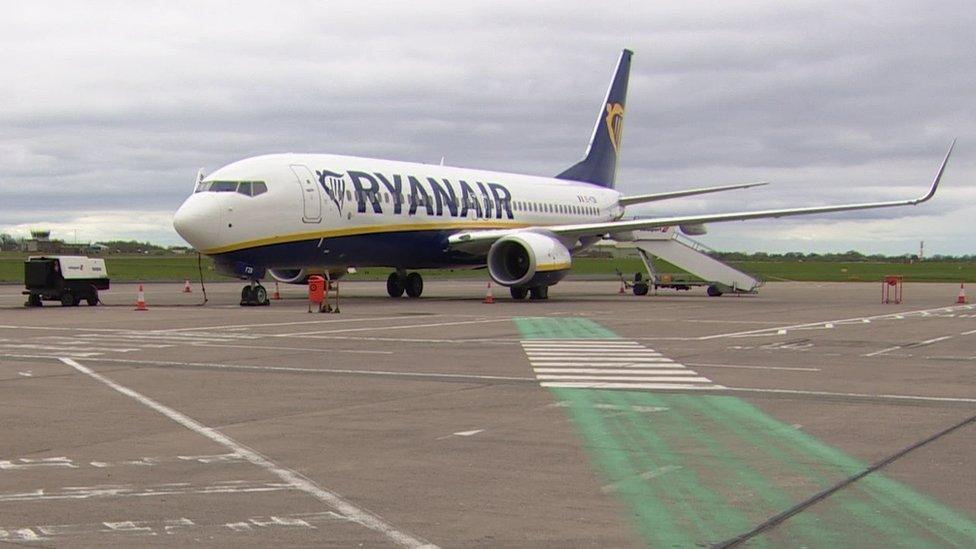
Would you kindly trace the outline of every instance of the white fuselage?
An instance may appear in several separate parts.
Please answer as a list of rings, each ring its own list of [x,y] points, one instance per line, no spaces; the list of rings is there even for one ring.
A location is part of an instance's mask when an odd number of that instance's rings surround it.
[[[612,221],[623,215],[617,191],[597,185],[536,176],[346,156],[309,154],[274,154],[245,159],[222,168],[207,176],[175,214],[174,225],[181,236],[202,253],[227,261],[243,261],[271,268],[317,266],[382,266],[403,267],[450,266],[458,263],[443,250],[430,250],[431,243],[461,230],[504,229]],[[403,265],[412,254],[419,258],[417,265]],[[385,248],[394,241],[395,251]],[[414,244],[424,249],[408,250]]]

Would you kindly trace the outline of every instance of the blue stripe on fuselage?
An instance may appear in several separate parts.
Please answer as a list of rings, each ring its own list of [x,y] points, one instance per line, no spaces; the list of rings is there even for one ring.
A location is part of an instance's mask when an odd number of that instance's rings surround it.
[[[466,267],[484,265],[485,257],[461,252],[448,248],[448,237],[456,231],[433,230],[429,231],[411,231],[343,236],[266,245],[213,255],[216,262],[232,265],[238,262],[268,268],[292,268],[305,266],[328,267],[392,267],[408,269]]]

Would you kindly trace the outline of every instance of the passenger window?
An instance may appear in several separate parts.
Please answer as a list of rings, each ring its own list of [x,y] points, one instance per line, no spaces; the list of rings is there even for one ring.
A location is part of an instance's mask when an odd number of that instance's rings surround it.
[[[252,190],[251,191],[251,196],[256,196],[267,192],[267,186],[265,182],[260,181],[256,181],[251,183]]]

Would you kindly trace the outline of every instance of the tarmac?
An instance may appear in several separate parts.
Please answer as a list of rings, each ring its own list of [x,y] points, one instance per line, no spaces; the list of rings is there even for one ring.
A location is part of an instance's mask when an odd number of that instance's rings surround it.
[[[703,289],[636,297],[609,281],[566,281],[552,288],[549,301],[512,301],[504,288],[494,287],[495,304],[484,304],[485,281],[429,280],[422,299],[389,299],[381,282],[342,282],[339,314],[310,313],[304,287],[281,285],[282,298],[265,307],[239,307],[240,283],[208,284],[206,305],[199,284],[182,294],[182,284],[148,284],[145,289],[148,311],[135,311],[136,286],[115,284],[98,306],[24,308],[19,286],[0,286],[0,544],[43,547],[146,546],[470,547],[903,546],[976,546],[976,305],[958,304],[956,284],[906,284],[902,304],[881,304],[881,283],[769,283],[755,296],[706,297]]]

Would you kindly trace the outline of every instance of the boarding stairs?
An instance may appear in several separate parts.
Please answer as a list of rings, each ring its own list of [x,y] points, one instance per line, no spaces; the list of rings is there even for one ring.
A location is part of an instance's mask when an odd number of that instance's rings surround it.
[[[631,240],[619,241],[614,245],[618,248],[636,248],[646,267],[655,286],[666,286],[667,282],[656,270],[653,263],[653,258],[660,258],[708,282],[710,295],[718,295],[722,293],[756,293],[763,281],[758,278],[742,272],[707,254],[711,250],[704,245],[679,233],[673,226],[656,230],[633,231]]]

